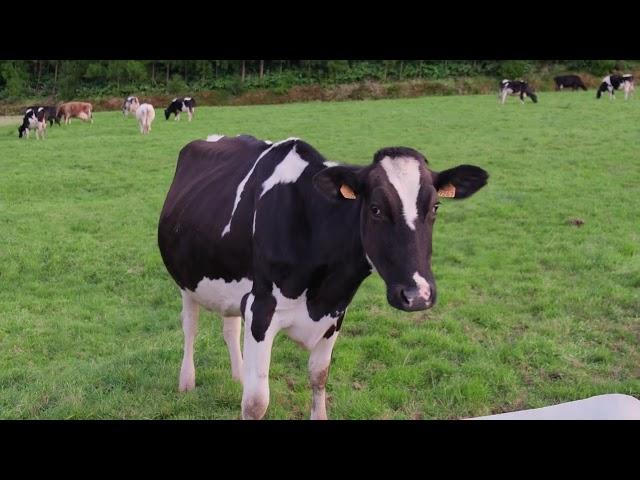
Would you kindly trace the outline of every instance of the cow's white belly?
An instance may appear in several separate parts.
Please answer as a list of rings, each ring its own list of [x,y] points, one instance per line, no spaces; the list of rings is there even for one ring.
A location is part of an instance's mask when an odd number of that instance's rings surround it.
[[[192,297],[201,305],[208,310],[214,310],[225,316],[241,316],[240,306],[241,302],[243,296],[251,291],[253,282],[247,278],[243,278],[238,281],[227,282],[222,279],[211,279],[204,277],[198,284],[195,291],[191,293]]]

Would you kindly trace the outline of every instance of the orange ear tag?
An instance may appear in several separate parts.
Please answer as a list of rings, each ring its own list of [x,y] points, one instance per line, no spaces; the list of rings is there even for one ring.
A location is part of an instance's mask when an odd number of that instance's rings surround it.
[[[455,196],[456,189],[455,188],[452,184],[448,184],[439,189],[437,193],[439,197],[452,198],[456,197]]]
[[[350,187],[345,184],[344,184],[340,187],[340,191],[343,197],[347,199],[356,199],[356,195]]]

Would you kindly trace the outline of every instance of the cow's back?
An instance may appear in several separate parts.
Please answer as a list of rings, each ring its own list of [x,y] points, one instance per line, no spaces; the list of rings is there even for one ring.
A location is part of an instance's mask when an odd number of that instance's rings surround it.
[[[253,277],[250,272],[253,211],[253,202],[246,200],[254,189],[255,178],[248,176],[260,154],[268,148],[270,144],[248,136],[236,137],[223,137],[216,141],[193,141],[180,151],[175,174],[162,210],[159,225],[158,240],[162,256],[167,268],[180,287],[194,290],[203,278],[220,278],[228,282]],[[237,194],[244,192],[245,201],[236,202]],[[231,219],[231,228],[226,235],[221,235]],[[247,178],[241,190],[238,186]]]

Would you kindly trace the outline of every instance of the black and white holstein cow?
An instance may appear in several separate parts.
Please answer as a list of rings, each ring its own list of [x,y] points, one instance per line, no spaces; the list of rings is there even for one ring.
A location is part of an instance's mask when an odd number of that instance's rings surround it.
[[[528,96],[535,103],[537,103],[537,96],[527,82],[515,80],[517,81],[505,79],[501,81],[499,91],[499,98],[502,104],[504,104],[508,95],[519,95],[522,104],[524,104],[524,98]]]
[[[580,76],[573,74],[568,75],[563,75],[554,77],[555,87],[556,91],[561,90],[566,88],[570,88],[575,91],[579,88],[586,91],[587,89],[582,80]]]
[[[599,99],[605,91],[609,91],[609,99],[615,99],[615,91],[622,87],[625,93],[625,100],[627,100],[630,92],[635,91],[633,75],[629,74],[620,75],[616,74],[605,76],[597,92],[596,98]]]
[[[184,354],[179,379],[179,391],[195,388],[193,349],[200,306],[220,313],[223,318],[223,335],[230,353],[232,377],[243,383],[242,412],[243,419],[262,419],[269,404],[269,372],[272,344],[277,333],[283,330],[297,343],[310,351],[309,370],[312,393],[311,419],[326,419],[325,390],[332,350],[347,309],[361,283],[375,268],[385,281],[388,304],[403,311],[418,311],[432,307],[436,301],[436,286],[431,267],[432,233],[439,203],[437,194],[457,199],[469,197],[486,184],[489,175],[477,166],[463,165],[439,172],[430,169],[424,156],[414,149],[401,147],[379,149],[369,166],[338,165],[327,161],[312,146],[294,137],[275,143],[244,135],[233,137],[213,135],[206,141],[192,141],[180,151],[176,171],[161,213],[158,232],[159,249],[167,269],[181,290]],[[243,352],[240,348],[241,317],[245,327]]]
[[[60,125],[60,121],[57,117],[57,106],[51,106],[35,105],[28,107],[25,111],[25,115],[31,110],[37,112],[40,108],[44,108],[45,114],[50,127],[52,127],[54,122],[58,125]]]
[[[22,125],[18,127],[19,137],[21,139],[26,131],[26,137],[29,138],[30,130],[35,128],[36,132],[36,139],[44,138],[46,130],[47,116],[45,107],[38,107],[35,109],[27,109],[23,121]]]
[[[194,114],[196,104],[195,100],[191,97],[185,97],[181,98],[174,98],[169,106],[165,111],[165,117],[167,121],[172,113],[175,115],[174,120],[178,121],[180,117],[180,112],[187,112],[190,121],[192,120],[193,112]]]

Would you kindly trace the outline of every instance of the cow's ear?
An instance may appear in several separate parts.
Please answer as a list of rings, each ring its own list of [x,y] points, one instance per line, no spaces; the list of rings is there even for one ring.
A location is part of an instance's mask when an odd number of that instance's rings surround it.
[[[313,184],[316,189],[325,196],[331,199],[348,200],[356,200],[361,193],[361,184],[358,173],[362,170],[362,167],[342,166],[336,166],[330,167],[317,173],[313,178]]]
[[[470,165],[461,165],[450,169],[439,172],[432,172],[434,186],[440,197],[459,199],[464,199],[474,194],[486,184],[489,176],[486,171],[478,167]]]

